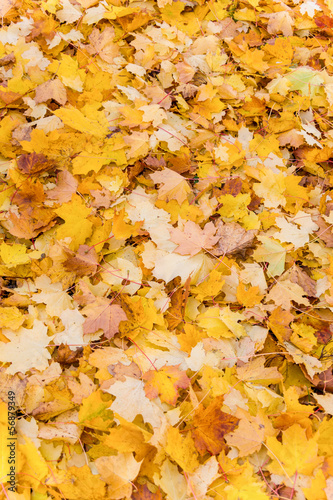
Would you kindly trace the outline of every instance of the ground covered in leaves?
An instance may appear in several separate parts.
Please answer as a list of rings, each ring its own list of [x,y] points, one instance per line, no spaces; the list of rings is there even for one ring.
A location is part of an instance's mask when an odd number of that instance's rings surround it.
[[[0,6],[3,28],[0,33],[0,183],[0,238],[1,302],[0,306],[1,500],[121,499],[146,500],[264,500],[268,499],[333,500],[333,340],[333,178],[332,171],[333,39],[332,0],[243,0],[149,1],[93,0],[4,0]],[[10,491],[7,439],[9,398],[13,393],[17,408],[16,491]]]

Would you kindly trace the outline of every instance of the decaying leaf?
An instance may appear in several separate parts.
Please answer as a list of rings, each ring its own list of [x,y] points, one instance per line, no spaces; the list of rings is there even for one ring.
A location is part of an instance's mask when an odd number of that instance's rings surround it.
[[[246,230],[237,223],[232,222],[223,224],[220,220],[217,225],[217,230],[218,242],[213,251],[214,255],[225,255],[243,251],[245,249],[251,246],[254,238],[257,233],[257,230]]]

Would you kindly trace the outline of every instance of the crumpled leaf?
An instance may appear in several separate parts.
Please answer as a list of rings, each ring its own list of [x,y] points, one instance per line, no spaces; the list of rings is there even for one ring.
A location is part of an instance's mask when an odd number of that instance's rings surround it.
[[[225,255],[243,251],[245,249],[251,246],[254,238],[258,232],[255,230],[246,230],[237,223],[233,222],[222,224],[220,220],[217,225],[217,235],[219,239],[218,242],[213,251],[214,255]]]

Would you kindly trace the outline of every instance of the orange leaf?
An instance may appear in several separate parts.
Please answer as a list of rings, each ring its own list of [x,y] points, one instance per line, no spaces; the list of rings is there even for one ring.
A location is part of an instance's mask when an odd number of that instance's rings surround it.
[[[224,436],[228,433],[232,431],[237,427],[239,420],[235,417],[220,410],[223,403],[223,398],[219,396],[205,409],[201,404],[193,419],[193,424],[192,435],[196,447],[200,454],[204,455],[208,450],[211,454],[215,455],[221,452],[225,445]]]
[[[187,376],[185,371],[181,371],[177,366],[165,366],[158,370],[150,370],[143,375],[143,379],[147,381],[145,385],[145,390],[146,396],[150,399],[154,399],[160,396],[161,401],[170,404],[174,406],[176,404],[179,394],[177,390],[181,388],[184,389],[188,387],[190,383],[190,380]]]

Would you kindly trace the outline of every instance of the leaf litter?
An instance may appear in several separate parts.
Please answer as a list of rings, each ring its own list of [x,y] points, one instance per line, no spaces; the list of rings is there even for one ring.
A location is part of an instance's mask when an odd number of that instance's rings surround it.
[[[271,499],[330,500],[333,493],[333,405],[332,400],[333,312],[332,123],[333,85],[331,0],[292,0],[285,2],[256,0],[136,1],[106,0],[15,0],[2,2],[0,44],[0,157],[1,291],[0,315],[1,445],[1,499],[19,500],[76,499],[152,500]],[[14,392],[17,409],[16,484],[14,492],[9,482],[7,412],[9,390]]]

